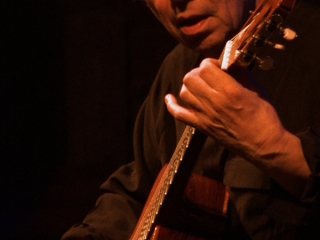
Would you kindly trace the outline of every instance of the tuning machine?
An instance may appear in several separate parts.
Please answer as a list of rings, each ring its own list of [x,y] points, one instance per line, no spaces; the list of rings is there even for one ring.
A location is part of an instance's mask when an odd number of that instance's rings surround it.
[[[269,56],[268,56],[261,58],[257,56],[257,54],[252,53],[248,51],[241,51],[237,54],[239,54],[241,61],[244,65],[245,66],[253,66],[256,64],[258,65],[260,69],[265,70],[269,70],[273,67],[274,63],[274,60]]]
[[[283,50],[285,49],[285,46],[282,44],[277,43],[270,41],[265,37],[261,35],[257,35],[259,36],[253,36],[253,37],[255,40],[255,44],[257,47],[261,47],[265,45],[267,45],[271,46],[276,49]],[[297,36],[296,32],[289,28],[283,28],[279,27],[279,29],[282,34],[284,39],[288,41],[290,41],[294,40]]]
[[[274,60],[269,56],[265,56],[267,57],[261,58],[255,57],[255,59],[258,63],[259,64],[259,68],[263,70],[269,70],[273,67],[274,63]],[[290,41],[294,40],[297,36],[296,32],[289,28],[281,28],[280,26],[280,30],[283,35],[283,38],[288,41]],[[265,41],[266,44],[271,46],[276,49],[281,50],[285,50],[285,45],[269,41]]]
[[[265,38],[261,36],[253,36],[254,40],[255,38],[255,43],[254,43],[256,47],[260,47],[265,46],[265,45],[270,46],[276,49],[283,50],[285,50],[285,46],[281,44],[270,41]]]
[[[261,58],[256,57],[255,59],[258,63],[259,68],[266,71],[271,69],[272,68],[274,64],[274,60],[269,56],[265,56],[267,57]]]
[[[280,28],[280,30],[282,34],[284,39],[288,41],[290,41],[294,40],[297,36],[296,32],[289,28]],[[282,44],[269,41],[267,41],[267,44],[271,46],[276,49],[280,50],[284,50],[286,49],[285,45]]]
[[[296,32],[289,28],[284,28],[282,27],[283,21],[283,19],[281,15],[279,14],[273,14],[267,22],[266,20],[265,28],[265,32],[264,32],[266,35],[271,35],[273,32],[278,31],[281,33],[284,39],[289,41],[294,40],[297,36]],[[284,45],[268,41],[265,41],[264,43],[273,47],[276,49],[284,50],[285,48],[285,46]]]
[[[289,28],[284,28],[282,27],[283,21],[283,19],[281,15],[277,14],[273,15],[272,15],[268,21],[266,23],[266,30],[271,33],[272,33],[277,30],[278,30],[283,34],[283,38],[290,41],[296,38],[297,36],[296,32]]]
[[[282,31],[283,37],[284,39],[289,41],[294,40],[297,36],[296,32],[293,30],[289,28],[280,28],[281,33]]]

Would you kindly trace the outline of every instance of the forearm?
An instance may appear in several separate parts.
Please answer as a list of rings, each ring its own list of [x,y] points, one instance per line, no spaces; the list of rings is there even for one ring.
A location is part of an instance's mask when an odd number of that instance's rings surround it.
[[[306,184],[307,180],[311,173],[311,171],[305,158],[302,149],[301,143],[299,138],[289,132],[284,130],[279,140],[275,140],[270,143],[266,146],[259,150],[260,152],[255,159],[252,159],[249,161],[265,172],[271,177],[280,185],[291,194],[296,197],[300,198],[302,194]]]

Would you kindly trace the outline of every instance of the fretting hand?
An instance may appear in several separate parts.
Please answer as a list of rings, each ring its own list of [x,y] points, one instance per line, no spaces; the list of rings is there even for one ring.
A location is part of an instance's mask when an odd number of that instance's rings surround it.
[[[243,69],[237,69],[232,72],[232,76],[220,69],[218,61],[213,59],[204,59],[198,68],[194,69],[187,74],[183,80],[183,85],[180,94],[181,100],[185,103],[185,107],[178,104],[176,99],[173,95],[168,94],[165,99],[168,110],[175,118],[206,133],[226,146],[237,151],[248,160],[270,175],[294,195],[300,195],[306,179],[310,173],[309,168],[303,156],[299,139],[284,129],[273,106],[267,101],[262,89],[259,88],[247,70]]]

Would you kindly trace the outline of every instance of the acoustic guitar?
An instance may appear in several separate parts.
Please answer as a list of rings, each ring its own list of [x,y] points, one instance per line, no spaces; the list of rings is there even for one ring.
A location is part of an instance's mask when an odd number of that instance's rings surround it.
[[[228,188],[221,183],[205,177],[194,174],[192,172],[197,157],[207,136],[188,125],[183,133],[171,158],[168,164],[163,167],[156,180],[134,231],[130,239],[133,240],[143,240],[147,239],[156,240],[188,240],[219,239],[225,225],[228,201]],[[268,45],[280,49],[284,49],[283,45],[277,44],[270,42],[270,37],[276,32],[282,32],[285,39],[290,40],[295,38],[296,34],[289,29],[283,29],[282,25],[285,18],[292,10],[295,4],[295,0],[263,0],[257,8],[253,11],[241,30],[234,38],[228,41],[222,54],[220,59],[221,63],[221,68],[226,71],[235,65],[240,67],[249,68],[255,64],[259,65],[263,70],[272,67],[272,59],[268,57],[264,58],[258,57],[258,53],[261,48]]]

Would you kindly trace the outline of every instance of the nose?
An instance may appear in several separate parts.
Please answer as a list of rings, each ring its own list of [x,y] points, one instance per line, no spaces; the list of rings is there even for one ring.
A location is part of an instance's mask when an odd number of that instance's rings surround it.
[[[171,2],[172,8],[176,10],[178,12],[184,11],[186,8],[188,3],[194,0],[170,0]]]

